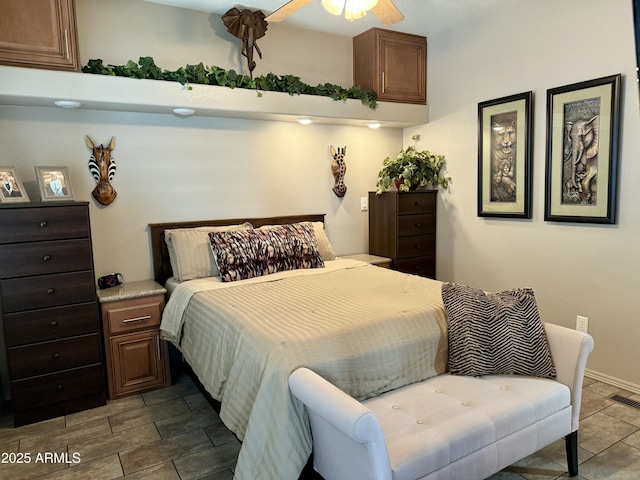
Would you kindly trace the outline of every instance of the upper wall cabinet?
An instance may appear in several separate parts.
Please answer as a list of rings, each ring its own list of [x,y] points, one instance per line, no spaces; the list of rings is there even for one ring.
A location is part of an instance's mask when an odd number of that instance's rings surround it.
[[[0,19],[0,63],[8,65],[66,70],[79,70],[80,65],[77,44],[77,36],[74,0],[2,0]]]
[[[379,100],[393,102],[420,104],[426,104],[426,51],[427,45],[425,37],[375,28],[373,28],[353,38],[354,72],[354,84],[376,91]]]

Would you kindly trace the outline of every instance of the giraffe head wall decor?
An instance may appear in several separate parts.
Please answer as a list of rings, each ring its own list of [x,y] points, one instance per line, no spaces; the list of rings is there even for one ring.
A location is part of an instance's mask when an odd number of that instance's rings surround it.
[[[331,152],[333,159],[331,166],[331,170],[334,178],[334,185],[332,189],[335,194],[339,197],[344,197],[347,191],[347,187],[344,182],[344,178],[346,174],[347,167],[344,158],[346,154],[346,147],[337,147],[337,151],[333,146],[330,146]]]
[[[114,176],[116,171],[116,162],[111,158],[111,153],[115,146],[115,137],[112,137],[108,147],[104,147],[103,145],[95,146],[90,138],[86,135],[86,142],[88,146],[92,151],[92,154],[88,164],[89,169],[97,184],[92,193],[93,197],[102,205],[109,205],[115,200],[117,193],[110,183]]]

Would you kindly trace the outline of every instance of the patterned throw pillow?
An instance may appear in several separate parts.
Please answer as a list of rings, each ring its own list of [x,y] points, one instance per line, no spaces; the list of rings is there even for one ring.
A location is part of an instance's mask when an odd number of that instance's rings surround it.
[[[555,378],[556,372],[548,345],[544,327],[541,321],[532,288],[519,288],[494,294],[462,285],[444,283],[442,287],[442,296],[447,316],[448,328],[448,369],[451,374],[475,376],[497,374],[511,374]]]
[[[266,275],[280,271],[299,269],[324,267],[324,263],[320,256],[317,242],[313,233],[313,226],[309,224],[289,224],[268,229],[210,233],[211,250],[218,266],[222,281],[233,281]]]

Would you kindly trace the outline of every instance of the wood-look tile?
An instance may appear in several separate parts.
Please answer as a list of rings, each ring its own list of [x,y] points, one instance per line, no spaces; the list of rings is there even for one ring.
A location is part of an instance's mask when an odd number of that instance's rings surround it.
[[[214,409],[211,405],[203,395],[199,392],[191,395],[184,396],[184,400],[192,411]]]
[[[125,476],[120,478],[127,480],[181,480],[172,462],[169,461]]]
[[[220,472],[200,478],[199,480],[233,480],[234,473],[233,470],[225,470]]]
[[[65,469],[39,477],[38,480],[110,480],[122,476],[122,470],[118,456],[116,454],[101,458],[85,463],[83,462]]]
[[[207,434],[215,446],[218,446],[227,443],[231,442],[238,441],[235,435],[222,423],[218,423],[207,427],[204,429]]]
[[[68,415],[66,418],[66,423],[67,427],[107,417],[131,410],[145,407],[145,403],[140,395],[135,395],[107,402],[105,406],[95,408]]]
[[[141,395],[146,405],[148,406],[164,402],[171,399],[178,398],[182,398],[185,396],[194,394],[199,392],[196,386],[190,381],[188,382],[180,382],[165,388],[148,392]]]
[[[127,474],[141,470],[205,449],[212,447],[211,442],[203,430],[195,430],[195,431],[153,442],[149,444],[120,453],[120,457],[124,473]]]
[[[32,424],[14,428],[12,424],[6,427],[0,428],[0,442],[8,440],[18,440],[25,437],[39,434],[64,428],[66,424],[65,421],[65,417],[57,417],[55,418]]]
[[[21,439],[20,444],[21,451],[40,452],[51,451],[61,446],[65,446],[109,434],[111,431],[107,418],[101,418],[96,420],[69,427],[27,437]]]
[[[61,463],[47,462],[38,459],[37,454],[42,452],[31,451],[21,452],[28,454],[30,458],[29,463],[12,463],[0,465],[0,478],[4,479],[19,480],[25,480],[40,477],[45,474],[69,468],[66,463]],[[48,451],[51,453],[62,455],[67,453],[67,447],[63,447]]]
[[[137,408],[118,413],[109,417],[110,424],[113,432],[116,432],[144,424],[154,422],[185,413],[190,412],[189,407],[182,398],[176,398],[147,407]]]
[[[239,452],[240,446],[239,442],[231,442],[223,445],[194,453],[174,460],[174,464],[180,476],[181,480],[193,480],[202,478],[203,476],[221,473],[228,471],[235,466]]]
[[[212,408],[208,410],[190,411],[184,414],[174,416],[155,422],[157,428],[162,438],[166,438],[197,429],[211,426],[222,422],[218,415]]]
[[[121,452],[159,440],[160,436],[157,431],[153,423],[148,423],[140,426],[114,433],[112,433],[81,442],[69,445],[69,452],[78,452],[83,463],[98,458]]]

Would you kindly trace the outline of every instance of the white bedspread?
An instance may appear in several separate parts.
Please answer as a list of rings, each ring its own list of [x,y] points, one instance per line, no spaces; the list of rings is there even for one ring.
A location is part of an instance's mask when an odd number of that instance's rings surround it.
[[[290,395],[287,381],[290,373],[299,366],[308,366],[357,399],[363,399],[446,371],[446,324],[440,282],[372,266],[352,260],[327,261],[327,268],[284,272],[239,282],[223,283],[216,279],[197,280],[181,283],[172,293],[163,315],[161,335],[178,346],[208,392],[221,402],[221,419],[243,441],[234,478],[238,480],[296,480],[311,451],[310,433],[304,407]]]

